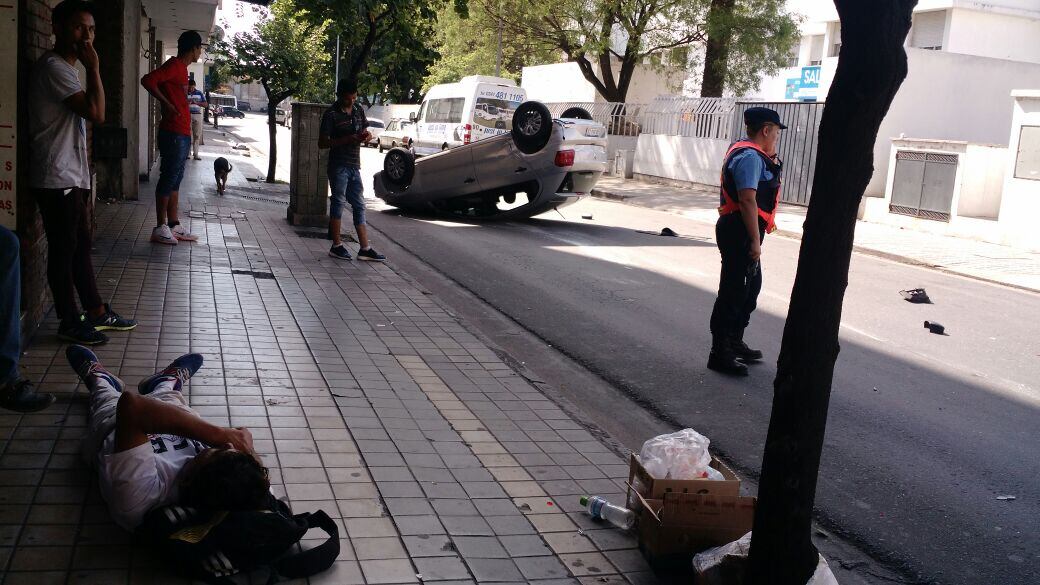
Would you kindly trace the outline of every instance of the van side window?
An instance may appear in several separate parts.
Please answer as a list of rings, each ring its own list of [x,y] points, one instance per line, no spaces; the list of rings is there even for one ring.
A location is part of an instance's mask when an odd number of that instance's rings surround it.
[[[428,111],[428,106],[429,102],[423,102],[416,116],[416,121],[428,121],[423,118]]]
[[[431,123],[461,123],[462,119],[462,114],[465,102],[465,98],[449,98],[445,99],[436,99],[430,100],[424,104],[424,108],[428,105],[427,117],[425,121]]]

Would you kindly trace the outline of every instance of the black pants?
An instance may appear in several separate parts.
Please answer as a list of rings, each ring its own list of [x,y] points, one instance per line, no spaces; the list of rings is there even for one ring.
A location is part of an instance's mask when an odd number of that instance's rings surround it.
[[[32,189],[42,217],[48,243],[48,280],[52,293],[57,315],[61,320],[78,318],[79,313],[76,304],[76,291],[84,310],[95,309],[102,306],[103,302],[98,292],[91,257],[92,237],[87,202],[89,191],[77,188],[64,195],[61,189]]]
[[[759,264],[750,260],[749,253],[751,242],[739,212],[720,217],[716,225],[716,242],[721,254],[721,270],[718,296],[711,316],[710,327],[713,338],[740,334],[749,323],[751,314],[755,309],[762,284],[762,272]],[[760,242],[764,233],[760,231]]]

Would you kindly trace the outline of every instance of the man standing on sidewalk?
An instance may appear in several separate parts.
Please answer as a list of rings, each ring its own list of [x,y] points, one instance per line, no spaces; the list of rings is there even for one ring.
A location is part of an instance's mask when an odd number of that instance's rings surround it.
[[[743,113],[748,136],[731,146],[724,162],[721,179],[719,218],[716,225],[716,239],[722,263],[718,295],[711,317],[712,346],[707,368],[730,375],[748,376],[747,363],[762,360],[762,351],[749,348],[742,338],[756,304],[762,284],[760,257],[764,235],[775,229],[774,220],[780,192],[781,163],[775,151],[783,125],[777,112],[763,107],[751,107]]]
[[[55,395],[36,392],[32,382],[21,377],[18,367],[21,350],[20,319],[20,268],[19,241],[17,235],[0,225],[0,298],[0,407],[18,412],[35,412],[46,408],[55,401]]]
[[[156,210],[157,224],[151,236],[151,242],[174,245],[180,241],[194,241],[198,239],[181,225],[178,219],[179,189],[191,145],[192,130],[187,95],[188,75],[187,66],[198,61],[204,48],[199,32],[186,31],[178,38],[178,55],[170,59],[157,69],[145,75],[141,80],[141,85],[162,104],[162,117],[157,138],[160,155],[160,174],[156,186]]]
[[[56,40],[54,49],[43,54],[33,66],[28,83],[28,125],[30,137],[30,167],[29,184],[41,215],[48,242],[48,277],[57,315],[61,321],[57,335],[64,340],[90,345],[103,343],[108,340],[101,330],[132,330],[137,324],[135,320],[122,318],[103,302],[98,291],[91,259],[92,233],[90,212],[88,206],[91,184],[86,137],[86,119],[97,125],[104,122],[105,96],[99,72],[99,58],[93,46],[95,26],[91,2],[67,0],[54,7],[51,19]],[[84,91],[75,66],[78,60],[86,71],[87,87]],[[76,304],[76,292],[87,315],[80,314]]]
[[[192,150],[194,160],[201,160],[198,149],[200,145],[204,145],[203,126],[203,111],[208,105],[202,92],[197,89],[195,79],[189,81],[189,89],[187,97],[189,102],[189,110],[191,118]]]
[[[337,100],[322,115],[319,132],[319,149],[330,149],[327,166],[327,171],[332,194],[329,229],[333,243],[328,254],[332,257],[343,260],[351,260],[351,254],[341,242],[341,218],[345,202],[350,204],[360,247],[358,260],[385,261],[385,257],[370,247],[367,232],[363,186],[360,170],[360,147],[370,136],[364,111],[357,102],[357,84],[342,78],[337,85]]]

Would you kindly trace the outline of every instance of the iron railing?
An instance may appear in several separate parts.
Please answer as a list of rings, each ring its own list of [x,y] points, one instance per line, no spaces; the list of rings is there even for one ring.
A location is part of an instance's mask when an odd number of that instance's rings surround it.
[[[645,105],[641,104],[609,102],[555,102],[545,104],[554,117],[559,117],[568,109],[572,107],[579,107],[584,109],[591,115],[592,119],[604,125],[607,129],[608,135],[627,136],[637,136],[640,132],[639,117]]]
[[[690,98],[678,96],[659,96],[642,109],[640,120],[643,133],[725,140],[730,140],[731,119],[736,102],[734,98]]]

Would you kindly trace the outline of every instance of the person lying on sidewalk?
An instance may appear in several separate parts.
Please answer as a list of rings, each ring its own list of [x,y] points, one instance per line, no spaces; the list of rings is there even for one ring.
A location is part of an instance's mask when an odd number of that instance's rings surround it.
[[[124,383],[104,367],[94,353],[84,346],[70,345],[66,352],[67,360],[89,390],[88,433],[82,446],[84,458],[97,469],[101,493],[115,522],[128,531],[134,531],[141,523],[146,513],[155,508],[175,503],[207,510],[261,510],[269,500],[270,484],[267,471],[254,451],[251,433],[246,428],[223,428],[206,422],[190,408],[181,392],[182,386],[203,364],[203,355],[189,354],[179,357],[166,368],[140,382],[136,390],[124,389]]]

